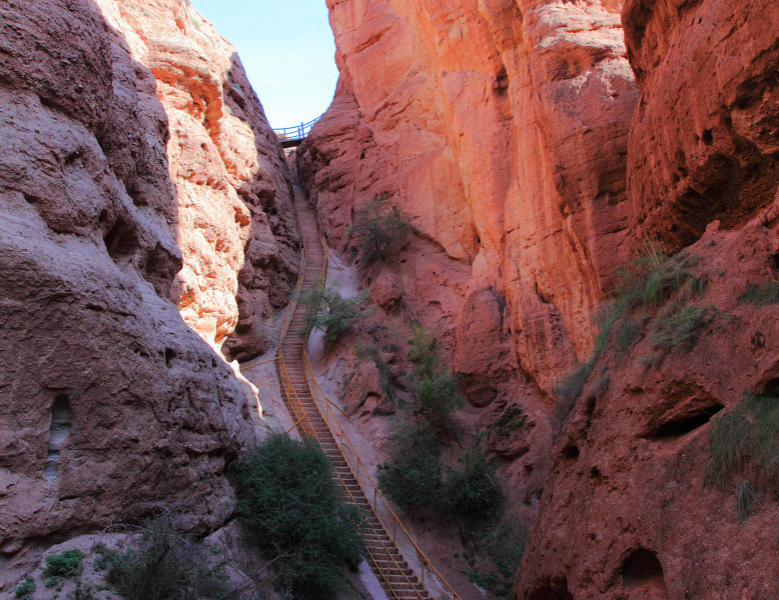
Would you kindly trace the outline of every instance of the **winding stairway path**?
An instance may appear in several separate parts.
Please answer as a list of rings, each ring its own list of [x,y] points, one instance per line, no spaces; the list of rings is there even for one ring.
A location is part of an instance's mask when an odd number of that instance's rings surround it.
[[[459,600],[457,595],[432,566],[389,507],[380,495],[359,456],[349,461],[346,455],[355,448],[347,441],[342,427],[330,417],[333,412],[328,404],[321,411],[322,401],[328,402],[313,378],[305,351],[305,340],[301,335],[304,325],[305,307],[296,302],[285,323],[279,354],[278,366],[284,400],[296,421],[296,425],[303,437],[314,437],[332,461],[336,475],[345,489],[347,496],[360,510],[364,518],[363,535],[368,562],[391,600],[429,600],[434,597],[446,599]],[[321,239],[317,219],[300,188],[295,186],[296,202],[304,245],[304,265],[295,295],[296,300],[302,290],[323,283],[326,265],[326,252]],[[407,553],[410,545],[415,560],[409,562],[399,548],[400,544]],[[400,529],[409,539],[399,539]],[[366,477],[369,482],[366,496]]]

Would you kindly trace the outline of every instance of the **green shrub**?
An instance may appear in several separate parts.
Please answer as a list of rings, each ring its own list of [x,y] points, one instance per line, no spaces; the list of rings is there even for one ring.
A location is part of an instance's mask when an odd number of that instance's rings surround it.
[[[475,449],[465,451],[459,461],[461,468],[453,470],[447,475],[443,490],[443,495],[447,508],[456,516],[471,520],[489,520],[495,518],[500,512],[503,501],[503,493],[492,466],[488,462],[483,453]]]
[[[730,410],[715,421],[710,431],[711,457],[707,467],[706,478],[709,483],[726,486],[736,474],[748,469],[755,473],[763,483],[773,484],[779,480],[779,398],[774,396],[747,394],[744,402]]]
[[[706,477],[709,482],[724,486],[730,481],[734,474],[742,469],[748,457],[748,450],[749,424],[747,420],[746,405],[739,405],[725,413],[715,420],[710,431],[711,456],[707,468]]]
[[[652,339],[653,347],[682,351],[689,351],[697,342],[701,332],[712,320],[710,307],[689,305],[681,306],[659,318],[658,323],[658,328]]]
[[[68,595],[67,600],[98,600],[95,591],[96,590],[95,586],[88,584],[83,584],[79,579],[76,583],[76,587],[74,591]]]
[[[441,500],[442,473],[441,446],[435,434],[427,428],[410,426],[401,429],[395,436],[395,451],[389,463],[380,465],[377,475],[379,488],[385,496],[406,511],[438,507]]]
[[[36,585],[33,579],[29,576],[25,576],[24,581],[16,588],[15,593],[15,598],[25,600],[29,599],[36,590]]]
[[[524,553],[529,531],[520,521],[509,518],[503,518],[485,531],[481,537],[478,544],[486,553],[494,564],[494,574],[491,581],[489,575],[482,578],[490,591],[497,597],[508,597],[511,593],[514,579]]]
[[[43,573],[44,577],[57,578],[65,578],[77,576],[81,573],[83,560],[86,555],[81,551],[77,549],[70,549],[59,554],[47,556],[45,559],[46,566]]]
[[[343,298],[335,287],[314,287],[303,294],[300,301],[307,309],[304,317],[305,323],[304,336],[308,335],[312,329],[318,329],[324,332],[328,341],[335,342],[352,326],[365,317],[365,312],[360,308],[365,299],[361,297],[347,299]]]
[[[113,556],[109,562],[107,580],[125,600],[220,600],[237,597],[231,591],[223,566],[214,564],[212,553],[199,544],[176,529],[171,518],[165,515],[143,524],[141,536],[124,552]]]
[[[357,211],[353,226],[350,231],[350,238],[355,241],[357,251],[363,264],[368,265],[387,260],[405,241],[410,234],[416,230],[409,224],[402,211],[389,205],[387,193],[375,197],[368,205]]]
[[[412,336],[409,342],[410,348],[408,354],[409,361],[414,365],[414,369],[417,377],[432,376],[438,367],[439,360],[438,341],[434,335],[428,332],[422,327],[420,323],[415,321],[411,324],[412,330]]]
[[[390,371],[390,365],[384,358],[381,348],[375,344],[363,343],[365,344],[356,344],[354,350],[355,354],[358,358],[371,360],[375,367],[377,372],[378,382],[383,393],[389,398],[395,400],[395,388]]]
[[[459,378],[441,371],[433,373],[431,377],[426,375],[416,382],[416,394],[422,408],[436,416],[446,416],[464,405],[464,399],[459,390]]]
[[[234,467],[232,474],[238,498],[236,513],[253,543],[268,557],[275,559],[280,571],[278,583],[296,598],[331,598],[344,581],[342,572],[344,568],[356,569],[362,559],[362,545],[359,533],[360,515],[356,507],[345,503],[330,462],[314,440],[296,441],[283,434],[276,434],[269,437],[251,454]]]
[[[739,301],[744,302],[750,302],[762,306],[779,303],[779,282],[771,282],[761,286],[755,285],[749,285],[746,292],[739,297]]]
[[[739,487],[736,499],[736,507],[739,520],[744,524],[748,519],[756,511],[757,492],[749,481],[744,481]]]
[[[576,402],[580,396],[595,366],[596,359],[592,359],[586,363],[577,365],[573,370],[559,381],[554,390],[554,392],[557,397],[557,403],[555,411],[555,420],[559,423],[565,420],[572,410]]]
[[[681,255],[670,258],[656,242],[645,241],[641,253],[626,266],[620,269],[617,274],[617,285],[615,286],[614,301],[622,310],[631,310],[639,307],[659,309],[675,295],[685,290],[695,298],[703,295],[707,281],[694,276],[689,269],[698,264],[699,260],[695,255]]]
[[[622,323],[617,336],[617,346],[620,354],[626,353],[636,342],[640,334],[640,329],[637,323],[631,319],[627,319]]]

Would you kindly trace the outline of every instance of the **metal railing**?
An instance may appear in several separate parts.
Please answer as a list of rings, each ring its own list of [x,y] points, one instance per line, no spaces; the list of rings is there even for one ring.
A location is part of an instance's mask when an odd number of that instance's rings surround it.
[[[365,526],[373,535],[372,546],[366,545],[366,551],[395,600],[404,600],[411,592],[420,600],[425,600],[429,597],[445,600],[460,600],[459,596],[432,564],[407,530],[382,494],[345,430],[336,413],[348,418],[345,412],[328,398],[317,381],[307,353],[303,347],[302,354],[305,377],[312,399],[322,419],[329,430],[352,476],[360,488],[363,496],[383,531],[366,521]],[[288,401],[295,423],[289,431],[298,428],[302,436],[319,439],[292,381],[285,360],[282,341],[286,337],[300,298],[308,260],[307,249],[304,242],[300,275],[281,328],[278,356],[278,371],[284,395]],[[324,287],[327,268],[328,251],[323,231],[317,228],[324,256],[323,266],[318,279],[318,286]],[[350,499],[356,505],[360,504],[359,494],[350,487],[336,467],[335,473]],[[393,577],[405,584],[406,588],[401,596],[397,581],[392,581]],[[393,542],[391,548],[382,539],[382,532]],[[410,569],[416,578],[416,583],[407,573]],[[404,567],[395,556],[395,552],[406,565]],[[417,560],[409,560],[409,553]]]
[[[384,529],[416,575],[422,585],[432,597],[459,600],[459,596],[438,571],[412,537],[380,490],[346,431],[343,424],[338,417],[338,412],[346,416],[342,409],[332,402],[324,392],[316,379],[307,353],[304,350],[303,354],[306,377],[315,402],[323,419],[328,427],[352,473],[362,489],[374,513]],[[417,561],[410,561],[407,551],[411,551]]]
[[[273,130],[280,139],[285,140],[300,140],[306,138],[313,126],[321,119],[321,115],[306,123],[302,123],[299,125],[285,128],[273,129]]]

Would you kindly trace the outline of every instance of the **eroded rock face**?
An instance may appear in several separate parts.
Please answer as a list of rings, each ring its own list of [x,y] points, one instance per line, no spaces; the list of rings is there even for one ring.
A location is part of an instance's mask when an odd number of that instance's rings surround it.
[[[638,322],[637,342],[622,357],[615,350],[615,332],[554,448],[554,462],[516,589],[517,596],[537,600],[544,598],[753,599],[775,597],[779,592],[774,556],[779,522],[775,492],[752,471],[734,468],[729,486],[712,485],[705,477],[712,450],[710,434],[714,422],[741,406],[745,392],[774,394],[779,364],[776,304],[761,307],[740,298],[750,285],[776,285],[779,236],[776,157],[779,126],[779,32],[775,5],[758,1],[721,2],[714,0],[679,2],[628,0],[622,14],[630,59],[641,91],[641,100],[632,120],[628,149],[630,221],[634,239],[654,237],[693,260],[695,275],[708,282],[702,297],[687,303],[714,316],[686,348],[668,351],[656,348],[657,314],[651,311]],[[737,490],[747,480],[757,487],[761,504],[757,513],[741,524],[736,508]]]
[[[775,392],[779,366],[775,306],[759,307],[739,299],[749,284],[775,284],[777,277],[777,161],[779,32],[775,6],[765,0],[620,1],[600,2],[390,0],[386,2],[331,0],[330,6],[341,77],[335,101],[299,154],[299,165],[333,246],[350,250],[349,230],[359,209],[381,193],[402,209],[419,232],[386,264],[363,269],[363,280],[384,316],[416,318],[438,333],[468,393],[476,430],[488,428],[487,447],[505,460],[511,495],[534,508],[542,483],[544,493],[515,593],[526,600],[575,599],[765,598],[779,594],[773,558],[779,515],[771,490],[762,490],[760,511],[742,526],[735,512],[735,490],[704,485],[712,420],[741,404],[744,392]],[[635,318],[633,338],[621,352],[615,330],[556,440],[549,427],[554,385],[576,360],[589,359],[597,326],[592,317],[615,272],[647,238],[659,239],[668,251],[683,250],[706,289],[688,303],[711,317],[685,349],[658,349],[659,308]],[[521,437],[510,435],[515,424],[523,427]]]
[[[762,393],[774,386],[779,368],[779,337],[776,326],[779,310],[776,305],[763,307],[739,300],[749,283],[764,284],[776,280],[774,258],[779,250],[775,206],[770,217],[757,220],[740,230],[720,231],[712,227],[697,243],[685,249],[681,255],[695,257],[695,275],[709,281],[704,295],[690,305],[704,309],[712,317],[689,347],[666,350],[655,345],[661,314],[650,311],[640,325],[636,343],[623,354],[617,350],[616,330],[554,448],[554,462],[517,584],[517,597],[534,599],[551,598],[658,599],[693,598],[719,600],[736,597],[756,600],[777,596],[779,576],[774,560],[779,514],[773,491],[746,472],[733,472],[733,481],[723,488],[705,479],[712,448],[709,435],[713,422],[744,402],[744,392]],[[759,491],[760,509],[744,524],[736,511],[736,492],[744,480],[751,480]]]
[[[176,185],[178,212],[173,223],[177,243],[183,253],[184,266],[177,276],[172,296],[187,323],[215,347],[223,348],[228,358],[245,360],[266,352],[269,342],[265,324],[274,311],[286,305],[297,267],[298,247],[287,165],[233,47],[184,0],[150,0],[140,3],[96,0],[111,25],[121,36],[125,54],[128,50],[134,59],[149,69],[156,82],[157,96],[169,120],[170,138],[167,145],[171,179]]]
[[[627,257],[626,148],[628,124],[638,95],[625,54],[618,2],[591,2],[482,0],[357,2],[357,0],[328,1],[341,74],[335,101],[299,152],[299,169],[318,208],[330,243],[342,250],[349,246],[348,234],[355,212],[379,195],[388,193],[391,204],[402,209],[419,232],[387,265],[367,269],[364,281],[389,314],[402,313],[435,331],[443,341],[449,360],[465,377],[470,403],[484,408],[482,427],[488,426],[516,398],[537,426],[527,433],[529,446],[538,449],[531,464],[512,466],[517,493],[532,507],[546,468],[544,448],[550,446],[551,391],[558,377],[590,352],[595,331],[590,317],[612,272]]]
[[[674,249],[691,243],[700,237],[708,223],[718,218],[725,227],[741,227],[772,200],[779,181],[779,80],[777,76],[779,25],[776,18],[776,5],[768,0],[668,2],[664,0],[627,0],[623,13],[627,46],[643,97],[631,127],[629,147],[629,183],[631,203],[631,224],[638,236],[659,235]]]
[[[46,540],[143,516],[159,501],[183,509],[188,527],[206,531],[222,523],[232,510],[232,492],[223,475],[224,464],[257,438],[257,400],[248,398],[229,366],[214,350],[238,325],[242,335],[233,348],[237,355],[262,346],[252,328],[285,300],[286,281],[293,276],[294,240],[287,182],[279,147],[267,138],[267,124],[231,48],[182,1],[124,3],[80,0],[7,1],[0,6],[0,138],[0,322],[3,333],[0,358],[0,570],[8,574],[30,540]],[[180,27],[204,30],[196,44],[176,30]],[[190,325],[204,336],[205,342],[182,319],[177,302]]]

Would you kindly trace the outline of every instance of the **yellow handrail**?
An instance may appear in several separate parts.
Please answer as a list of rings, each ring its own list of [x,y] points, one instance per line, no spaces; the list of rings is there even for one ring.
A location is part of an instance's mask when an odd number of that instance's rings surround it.
[[[317,397],[324,403],[324,413],[319,407],[318,411],[339,447],[347,467],[362,490],[372,513],[394,545],[394,549],[402,558],[405,554],[398,544],[398,528],[416,552],[421,568],[419,572],[408,558],[404,561],[417,578],[419,582],[412,581],[392,554],[392,549],[383,542],[381,534],[370,522],[366,522],[380,548],[381,555],[376,554],[376,549],[366,547],[366,551],[396,600],[401,600],[389,578],[392,574],[391,563],[395,568],[395,576],[401,575],[420,600],[427,599],[417,588],[421,587],[432,597],[437,597],[425,582],[425,570],[428,566],[445,589],[446,597],[452,600],[461,600],[458,595],[433,565],[406,529],[378,488],[365,464],[335,414],[335,409],[346,417],[346,413],[328,398],[317,381],[307,353],[304,347],[302,353],[305,379],[313,400],[318,407]],[[281,385],[296,420],[290,431],[299,428],[303,436],[317,438],[316,432],[294,387],[285,362],[282,343],[287,334],[301,294],[308,257],[304,241],[300,274],[287,313],[282,323],[277,361]],[[319,226],[318,231],[324,254],[323,266],[317,284],[320,288],[325,285],[328,251],[324,233]],[[352,501],[358,505],[357,499],[336,469],[335,473]],[[379,513],[380,505],[390,515],[391,529]],[[344,447],[356,458],[356,465],[347,456]],[[380,558],[386,558],[386,569],[381,568]],[[359,476],[363,472],[367,482]],[[374,499],[371,505],[371,493]]]
[[[240,367],[239,370],[241,372],[245,370],[266,364],[277,361],[281,357],[277,356],[275,358],[267,360],[257,363]]]
[[[416,552],[419,559],[422,564],[422,573],[417,575],[424,582],[424,569],[427,565],[450,593],[452,599],[459,599],[459,596],[438,571],[412,537],[379,489],[359,455],[358,451],[344,430],[343,426],[335,415],[330,413],[330,406],[338,407],[327,398],[314,376],[313,370],[308,356],[304,349],[303,354],[306,376],[314,398],[316,401],[316,395],[314,391],[318,390],[326,404],[326,409],[323,414],[320,409],[320,413],[335,439],[339,441],[344,458],[349,462],[347,454],[343,452],[344,445],[353,454],[357,463],[357,474],[362,467],[368,482],[364,482],[354,475],[364,490],[367,483],[369,493],[365,496],[370,500],[371,493],[374,498],[374,512],[388,534],[392,531],[390,537],[396,544],[396,534],[398,526]],[[389,512],[391,524],[389,526],[379,514],[379,500],[384,510]],[[409,563],[410,567],[416,572],[413,566]],[[315,382],[311,386],[311,380]],[[345,413],[339,408],[339,412]],[[349,465],[353,472],[354,468]]]

